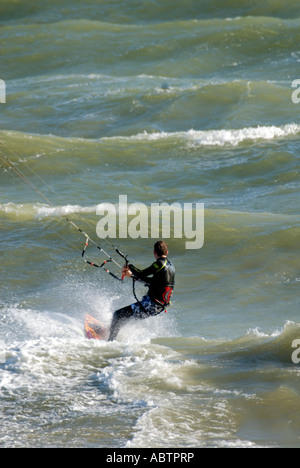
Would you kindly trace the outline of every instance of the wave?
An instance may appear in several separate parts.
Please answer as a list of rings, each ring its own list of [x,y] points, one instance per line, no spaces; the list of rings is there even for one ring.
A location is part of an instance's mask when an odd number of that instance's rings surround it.
[[[300,231],[299,218],[295,215],[279,214],[263,212],[238,212],[227,210],[211,209],[204,207],[205,237],[204,246],[206,255],[222,250],[223,258],[230,257],[230,265],[234,262],[248,270],[259,271],[260,267],[265,272],[275,273],[281,271],[283,259],[286,269],[291,268],[290,274],[292,278],[298,276],[296,260],[295,259],[299,252],[299,245],[297,241]],[[93,235],[96,236],[96,225],[101,219],[96,210],[101,207],[101,213],[105,207],[105,203],[91,206],[71,205],[51,206],[39,203],[33,204],[19,204],[10,202],[5,204],[0,204],[0,219],[14,223],[37,221],[45,223],[45,235],[47,235],[47,223],[56,220],[60,221],[71,215],[80,225],[83,230],[92,228]],[[178,227],[170,217],[170,233],[166,234],[173,251],[180,253],[186,253],[186,245],[187,239],[181,228],[178,236]],[[152,214],[150,204],[147,204],[148,217],[147,221],[148,227],[148,239],[152,239],[153,234],[151,230],[151,218]],[[139,237],[134,242],[142,247],[144,240]],[[127,240],[121,240],[130,244],[132,238],[128,232]],[[67,223],[63,223],[61,227],[61,234],[65,231]],[[132,220],[132,216],[128,216],[128,223]],[[278,252],[278,256],[274,256],[274,251]],[[175,239],[175,231],[177,227],[177,236]],[[116,205],[116,213],[118,213],[118,206]]]
[[[9,25],[3,25],[3,67],[9,70],[6,79],[40,74],[40,70],[47,70],[51,62],[51,72],[65,73],[71,69],[80,72],[90,69],[121,76],[125,69],[136,74],[142,68],[145,73],[166,74],[173,76],[182,76],[182,69],[190,76],[199,76],[199,70],[205,70],[206,77],[220,70],[220,60],[224,60],[224,67],[231,70],[231,77],[238,65],[258,68],[264,66],[267,58],[269,64],[276,62],[276,70],[290,66],[287,55],[293,64],[291,53],[297,53],[296,45],[299,41],[299,22],[261,17],[236,18],[231,21],[224,19],[198,19],[166,21],[156,21],[146,27],[140,24],[114,23],[102,22],[103,14],[98,19],[87,19],[83,16],[75,18],[63,17],[52,22],[45,28],[43,23],[18,24],[13,28]],[[17,59],[15,66],[10,59],[12,55],[16,58],[22,57],[22,65]],[[23,39],[24,35],[32,38],[25,44]],[[56,46],[55,51],[52,46],[55,40]]]
[[[18,23],[15,28],[19,33],[28,31],[44,40],[56,33],[65,34],[67,41],[76,40],[72,33],[79,35],[85,33],[87,42],[92,38],[103,37],[104,42],[110,39],[107,35],[116,35],[116,40],[119,34],[132,34],[134,39],[137,33],[141,42],[151,40],[151,44],[155,44],[155,39],[159,43],[161,35],[166,35],[170,40],[173,35],[178,40],[169,44],[171,48],[181,46],[191,46],[195,44],[200,44],[204,40],[209,40],[212,44],[217,41],[220,47],[220,37],[227,40],[224,45],[232,44],[238,39],[249,47],[249,40],[257,40],[257,34],[265,33],[264,40],[268,41],[284,32],[292,30],[297,34],[298,24],[298,17],[295,22],[281,18],[264,15],[251,15],[241,16],[234,14],[224,18],[218,16],[206,19],[194,18],[186,20],[181,18],[167,21],[156,21],[146,27],[141,23],[111,22],[102,16],[89,18],[81,17],[73,18],[65,15],[49,24],[46,32],[43,24],[38,22],[28,23]],[[13,33],[11,26],[8,22],[2,26],[6,32],[5,39]],[[125,47],[118,41],[112,41],[112,47]],[[292,43],[288,37],[281,37],[288,44]],[[18,44],[19,34],[14,34],[14,37]],[[273,45],[279,47],[280,43]],[[125,43],[128,38],[124,37]],[[269,31],[272,25],[273,30]]]
[[[57,154],[61,158],[61,152],[69,149],[74,150],[74,145],[84,148],[87,144],[92,145],[113,144],[125,142],[129,143],[158,143],[164,141],[176,144],[181,142],[191,148],[204,147],[236,147],[243,144],[250,144],[258,142],[269,142],[287,139],[300,135],[300,125],[294,122],[279,126],[272,125],[268,126],[247,127],[231,129],[194,130],[170,132],[150,132],[146,131],[132,135],[126,136],[121,135],[113,136],[105,136],[97,139],[93,138],[63,137],[51,134],[47,135],[43,134],[36,134],[13,131],[4,131],[0,132],[0,143],[4,143],[4,148],[11,151],[15,147],[22,146],[24,154],[24,140],[26,140],[25,144],[30,153],[29,158],[38,158],[47,151],[53,155]],[[27,161],[26,157],[18,161]]]
[[[269,141],[271,140],[282,139],[292,136],[297,136],[300,132],[300,125],[294,123],[279,126],[265,126],[251,127],[240,129],[229,129],[201,131],[194,130],[192,129],[186,132],[158,132],[150,133],[146,132],[131,136],[103,137],[102,140],[139,141],[155,141],[169,139],[169,140],[180,139],[187,142],[194,147],[203,146],[230,146],[234,147],[246,142]]]
[[[229,349],[225,350],[222,358],[240,359],[249,361],[250,360],[263,363],[269,361],[274,361],[293,365],[294,363],[292,359],[296,343],[295,340],[300,340],[300,324],[291,321],[287,321],[282,329],[276,330],[273,333],[269,334],[264,333],[256,329],[249,330],[245,336],[237,340],[233,340],[229,345]]]
[[[88,206],[84,207],[79,205],[73,205],[57,206],[53,207],[51,206],[38,203],[36,204],[18,204],[10,202],[6,204],[0,204],[0,214],[5,215],[11,219],[24,220],[36,219],[41,220],[51,217],[59,217],[68,215],[73,214],[87,214],[96,212],[97,206]]]
[[[180,338],[167,338],[163,340],[164,344],[179,350],[185,355],[190,355],[204,360],[225,361],[239,362],[246,361],[256,363],[275,362],[294,365],[292,355],[295,349],[300,348],[300,324],[292,321],[286,321],[282,328],[275,329],[273,332],[266,333],[258,328],[249,329],[244,335],[235,339],[207,339],[198,337]],[[162,344],[162,339],[158,339],[157,342]],[[295,340],[299,340],[298,345]]]
[[[2,21],[18,20],[23,21],[35,21],[46,23],[65,18],[68,10],[68,17],[73,19],[82,18],[94,19],[95,17],[104,18],[107,22],[118,23],[151,23],[159,21],[175,21],[179,19],[189,20],[215,18],[225,18],[237,16],[263,16],[293,18],[299,15],[299,8],[296,0],[286,0],[283,5],[276,0],[270,0],[264,3],[247,0],[238,5],[235,0],[225,0],[205,1],[200,3],[188,0],[183,5],[181,0],[167,0],[160,2],[153,0],[145,3],[138,0],[107,0],[99,2],[95,0],[80,0],[76,3],[66,0],[63,5],[58,1],[44,0],[42,4],[35,3],[33,6],[24,0],[19,0],[17,9],[9,0],[2,0],[0,7]]]
[[[137,74],[129,77],[128,72],[123,77],[101,74],[68,74],[39,75],[33,78],[10,80],[8,84],[10,91],[10,104],[9,113],[3,108],[5,120],[2,128],[32,132],[32,128],[38,134],[53,134],[64,137],[80,136],[96,140],[102,137],[141,135],[144,131],[154,136],[158,129],[164,133],[189,131],[200,130],[260,127],[287,125],[291,122],[298,122],[298,108],[292,101],[291,83],[286,80],[269,81],[265,80],[246,80],[221,77],[211,78],[175,78],[160,74]],[[20,113],[20,92],[22,92],[22,108],[27,117],[25,123]],[[42,118],[37,122],[36,115],[37,101]],[[42,98],[47,88],[47,102]]]
[[[247,336],[238,343],[233,343],[233,347],[231,351],[231,357],[236,358],[250,359],[262,362],[269,361],[275,361],[283,363],[295,364],[292,360],[295,341],[300,339],[300,324],[291,321],[287,321],[282,329],[274,331],[272,334],[264,334],[256,329],[250,330],[247,334]],[[244,340],[249,342],[244,346],[243,342]]]
[[[255,230],[264,223],[271,228],[278,225],[295,223],[295,227],[299,225],[299,219],[298,215],[291,215],[278,213],[264,212],[249,212],[235,211],[227,209],[207,209],[205,210],[208,221],[213,224],[218,219],[227,229],[229,225],[234,226],[236,232],[238,228],[248,230],[250,226]],[[70,204],[58,206],[51,206],[46,204],[38,203],[33,204],[29,203],[19,203],[9,202],[5,204],[0,204],[0,212],[4,215],[25,216],[40,219],[48,217],[57,217],[72,214],[80,214],[85,213],[87,214],[96,213],[99,208],[102,210],[105,209],[106,203],[101,203],[91,206],[72,205]],[[120,199],[116,198],[114,201],[117,209],[117,204]],[[147,206],[150,213],[151,205],[150,201]],[[129,199],[127,204],[131,205]],[[111,202],[107,204],[110,206]]]

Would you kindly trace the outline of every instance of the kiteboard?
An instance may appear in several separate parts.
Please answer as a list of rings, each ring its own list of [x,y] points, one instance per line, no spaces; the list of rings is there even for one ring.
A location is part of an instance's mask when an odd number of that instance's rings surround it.
[[[84,325],[85,336],[89,339],[104,340],[108,340],[109,334],[109,332],[100,321],[89,315],[86,315],[85,320],[85,327]]]

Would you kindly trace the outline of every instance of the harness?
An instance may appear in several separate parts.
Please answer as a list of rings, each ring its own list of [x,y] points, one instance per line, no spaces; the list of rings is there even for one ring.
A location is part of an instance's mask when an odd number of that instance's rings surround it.
[[[132,276],[133,284],[133,294],[136,300],[143,312],[147,314],[147,312],[143,305],[138,298],[136,294],[135,287],[135,283],[140,281],[142,281],[133,277]],[[164,311],[166,314],[167,312],[166,308],[171,305],[171,304],[170,300],[167,301],[169,302],[162,303],[158,300],[156,299],[155,298],[153,302],[154,302],[162,308],[161,312],[160,313]],[[169,292],[168,297],[170,299],[171,295],[172,295],[173,289],[170,287],[166,287],[166,290],[169,290],[164,293],[164,298],[167,292]],[[145,286],[150,286],[150,285],[144,282],[143,282]]]

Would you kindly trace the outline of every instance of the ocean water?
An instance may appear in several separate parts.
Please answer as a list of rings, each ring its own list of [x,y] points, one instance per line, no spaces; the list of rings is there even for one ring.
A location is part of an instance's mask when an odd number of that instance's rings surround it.
[[[293,103],[293,81],[300,78],[300,7],[298,1],[172,0],[34,1],[0,1],[0,78],[6,83],[6,103],[0,103],[0,270],[1,274],[0,319],[0,447],[300,447],[300,405],[298,352],[300,336],[300,228],[299,205],[300,137],[299,104]],[[127,195],[129,203],[205,203],[205,240],[202,249],[187,250],[184,239],[166,238],[177,273],[173,304],[167,314],[125,326],[114,343],[87,341],[82,330],[86,312],[100,318],[108,327],[114,310],[134,301],[130,280],[121,285],[103,271],[86,265],[80,256],[86,239],[65,220],[68,216],[119,262],[123,262],[109,244],[96,236],[98,204],[117,204],[120,195]],[[151,265],[154,238],[113,239],[113,243],[139,267]],[[106,257],[91,244],[86,253],[98,263]],[[120,274],[115,264],[110,264],[112,272]],[[145,290],[139,285],[137,292],[140,298]]]

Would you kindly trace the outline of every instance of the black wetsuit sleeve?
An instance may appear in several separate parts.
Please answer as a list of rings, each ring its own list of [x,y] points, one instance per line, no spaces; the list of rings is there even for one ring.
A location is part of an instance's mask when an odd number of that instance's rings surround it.
[[[157,270],[156,263],[154,263],[149,267],[143,270],[140,270],[133,265],[131,264],[130,263],[129,267],[132,272],[134,277],[138,279],[140,279],[147,282],[147,279],[149,282],[150,278],[149,277],[153,275]]]

